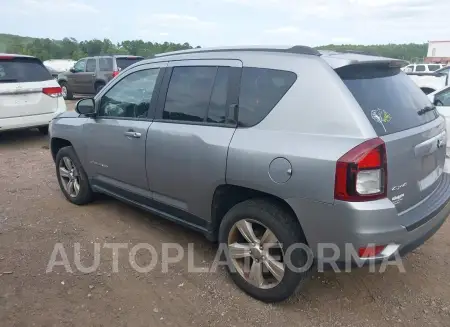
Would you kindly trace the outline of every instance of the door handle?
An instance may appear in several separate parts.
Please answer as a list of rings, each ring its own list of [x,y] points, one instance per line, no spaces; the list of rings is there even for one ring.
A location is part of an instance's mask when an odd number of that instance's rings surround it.
[[[132,131],[128,131],[124,133],[125,136],[131,138],[139,138],[141,137],[141,133]]]

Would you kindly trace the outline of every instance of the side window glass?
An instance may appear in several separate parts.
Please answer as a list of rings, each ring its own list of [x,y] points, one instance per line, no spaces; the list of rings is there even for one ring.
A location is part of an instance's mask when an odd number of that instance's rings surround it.
[[[112,58],[99,58],[99,70],[102,71],[108,71],[112,72],[113,70],[113,62]]]
[[[154,91],[157,78],[160,70],[159,68],[154,68],[135,72],[125,77],[116,84],[102,97],[99,112],[99,116],[106,117],[131,118],[146,118]]]
[[[406,72],[413,72],[413,66],[411,65],[407,66],[406,66],[404,70]]]
[[[83,60],[79,60],[74,66],[74,70],[77,72],[84,72],[85,70],[86,63],[86,59],[81,59]]]
[[[244,67],[242,72],[240,96],[239,99],[239,125],[243,127],[248,127],[256,125],[264,119],[296,81],[297,76],[294,72],[269,69]]]
[[[416,68],[416,72],[424,72],[425,70],[425,66],[423,65],[417,65]]]
[[[205,119],[209,104],[212,89],[217,69],[217,67],[211,67],[201,66],[193,67],[177,67],[173,68],[172,74],[167,93],[165,105],[163,113],[163,119],[183,121],[201,122]]]
[[[88,59],[86,65],[86,72],[95,72],[96,70],[96,59]]]
[[[441,101],[437,104],[443,106],[450,106],[450,88],[440,93],[435,96],[435,100]]]
[[[214,123],[226,123],[227,107],[227,96],[228,92],[229,72],[229,67],[219,67],[216,76],[213,89],[211,96],[210,101],[207,118],[207,122]]]

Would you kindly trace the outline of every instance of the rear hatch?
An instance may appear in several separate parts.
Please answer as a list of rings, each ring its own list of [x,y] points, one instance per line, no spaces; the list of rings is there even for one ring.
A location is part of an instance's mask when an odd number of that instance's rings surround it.
[[[58,85],[49,72],[39,59],[30,57],[10,56],[1,55],[0,58],[0,118],[7,118],[46,114],[55,112],[58,107],[58,100],[56,96],[61,92]]]
[[[388,172],[387,194],[400,213],[416,205],[429,196],[438,186],[441,179],[445,160],[446,137],[445,122],[432,105],[427,97],[415,84],[412,80],[397,67],[392,67],[387,63],[372,64],[347,65],[336,70],[361,107],[377,134],[386,144]]]

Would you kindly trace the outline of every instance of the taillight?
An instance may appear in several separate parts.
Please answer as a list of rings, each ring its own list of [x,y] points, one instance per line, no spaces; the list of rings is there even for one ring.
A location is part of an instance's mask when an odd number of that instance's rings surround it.
[[[10,60],[15,58],[14,56],[8,55],[0,55],[0,60]]]
[[[112,75],[113,77],[113,78],[117,76],[119,73],[119,71],[113,71]]]
[[[384,142],[379,138],[375,138],[367,141],[355,147],[345,154],[338,160],[336,165],[335,186],[335,199],[345,201],[354,201],[356,202],[374,200],[387,197],[387,167],[386,150]]]
[[[42,89],[42,92],[47,95],[54,98],[62,96],[62,88],[60,87],[47,87]]]
[[[372,246],[362,247],[358,249],[358,253],[359,257],[364,258],[375,257],[381,254],[386,247],[387,246],[381,245],[374,245]]]

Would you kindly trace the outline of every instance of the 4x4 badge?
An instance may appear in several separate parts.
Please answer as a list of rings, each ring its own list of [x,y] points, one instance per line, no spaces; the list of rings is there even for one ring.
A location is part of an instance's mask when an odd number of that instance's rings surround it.
[[[384,123],[387,123],[391,121],[392,117],[387,111],[377,108],[376,110],[372,110],[371,113],[371,118],[382,126],[385,132],[386,132],[386,127],[385,129]]]

